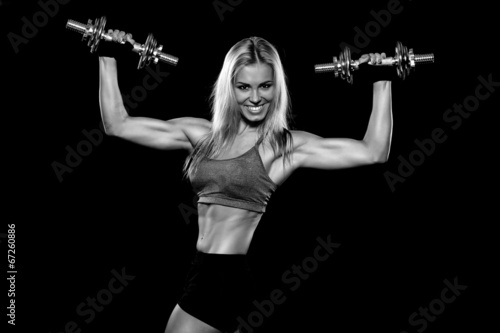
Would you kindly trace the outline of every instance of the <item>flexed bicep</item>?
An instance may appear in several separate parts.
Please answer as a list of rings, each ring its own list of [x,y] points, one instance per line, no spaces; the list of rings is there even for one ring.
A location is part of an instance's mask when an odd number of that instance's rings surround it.
[[[185,117],[168,120],[163,120],[141,117],[128,117],[111,133],[113,135],[135,143],[153,148],[165,150],[182,149],[191,150],[199,139],[208,133],[211,127],[211,122],[203,118]]]
[[[305,168],[328,169],[336,169],[347,168],[376,163],[377,159],[373,152],[364,141],[347,138],[325,138],[303,131],[292,131],[296,143],[294,151],[294,158],[297,167]]]

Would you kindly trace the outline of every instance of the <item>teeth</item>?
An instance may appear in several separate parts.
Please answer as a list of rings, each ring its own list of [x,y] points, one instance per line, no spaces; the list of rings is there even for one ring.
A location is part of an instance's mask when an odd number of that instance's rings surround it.
[[[255,112],[260,110],[260,108],[261,110],[263,106],[262,105],[257,107],[247,106],[247,107],[249,110]]]

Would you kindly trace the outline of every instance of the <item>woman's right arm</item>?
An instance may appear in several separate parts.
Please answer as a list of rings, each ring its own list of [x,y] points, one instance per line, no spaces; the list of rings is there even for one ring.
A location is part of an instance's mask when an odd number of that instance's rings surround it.
[[[211,121],[201,118],[187,117],[177,118],[165,121],[156,119],[141,117],[130,117],[125,108],[119,88],[117,78],[117,66],[115,58],[99,57],[100,86],[99,97],[101,114],[106,134],[122,138],[129,141],[146,146],[158,149],[184,149],[191,150],[199,139],[204,135],[209,132],[211,125]]]

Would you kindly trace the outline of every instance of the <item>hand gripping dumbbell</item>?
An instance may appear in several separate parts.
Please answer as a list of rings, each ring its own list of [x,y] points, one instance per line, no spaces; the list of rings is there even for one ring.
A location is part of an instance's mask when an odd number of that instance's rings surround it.
[[[81,41],[85,41],[88,37],[88,42],[87,44],[90,48],[91,53],[95,52],[99,45],[101,39],[108,41],[112,41],[112,36],[105,32],[106,19],[105,15],[93,23],[89,18],[88,24],[84,24],[69,19],[65,27],[84,35]],[[144,65],[149,65],[152,59],[154,63],[157,64],[159,60],[174,66],[178,64],[178,58],[174,56],[161,52],[163,47],[162,45],[157,46],[157,42],[151,33],[149,34],[144,44],[135,43],[132,50],[140,55],[139,63],[137,68],[139,69],[144,67]],[[123,40],[121,44],[126,43]]]
[[[382,59],[382,63],[376,66],[396,66],[398,77],[404,80],[410,73],[414,69],[416,64],[428,64],[434,62],[434,54],[414,54],[412,49],[409,50],[398,41],[395,48],[395,56]],[[333,71],[336,77],[340,77],[351,84],[353,83],[353,72],[359,69],[359,60],[352,60],[350,50],[346,45],[339,55],[339,58],[333,56],[333,63],[321,64],[315,65],[315,72],[318,73],[329,72]]]

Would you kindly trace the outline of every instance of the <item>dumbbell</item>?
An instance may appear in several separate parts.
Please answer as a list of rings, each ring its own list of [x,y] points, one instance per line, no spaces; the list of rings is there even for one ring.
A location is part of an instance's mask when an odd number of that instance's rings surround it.
[[[94,24],[89,18],[87,25],[70,19],[66,24],[66,28],[84,35],[81,40],[84,41],[88,38],[88,42],[87,44],[90,48],[90,52],[92,53],[96,51],[102,38],[106,41],[112,41],[112,36],[105,32],[106,18],[104,15],[103,17],[96,19]],[[162,45],[157,46],[157,42],[153,36],[153,34],[149,34],[144,44],[134,43],[132,51],[139,53],[140,57],[137,69],[143,68],[145,65],[149,65],[152,60],[156,65],[159,60],[174,66],[178,64],[178,58],[174,56],[161,52],[163,47]],[[126,43],[123,40],[121,44]]]
[[[434,62],[434,53],[424,54],[414,54],[413,49],[407,49],[402,43],[398,41],[395,48],[395,56],[382,59],[382,63],[376,66],[396,66],[398,77],[404,80],[410,73],[410,72],[415,70],[415,64],[429,64]],[[339,53],[339,58],[333,56],[333,63],[321,64],[315,65],[315,73],[321,73],[334,71],[335,77],[340,77],[351,84],[353,83],[353,72],[359,69],[359,60],[352,60],[349,47],[345,46],[343,50]]]

